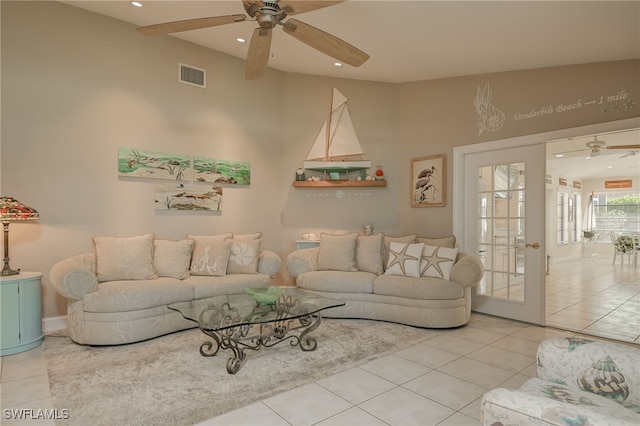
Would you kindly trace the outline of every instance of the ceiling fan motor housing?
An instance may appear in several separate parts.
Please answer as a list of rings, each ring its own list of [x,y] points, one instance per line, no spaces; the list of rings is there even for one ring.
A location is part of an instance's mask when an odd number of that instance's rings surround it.
[[[263,7],[256,11],[255,16],[261,28],[266,29],[272,29],[282,21],[287,15],[284,11],[280,9],[279,5],[277,3],[269,2],[265,2]]]

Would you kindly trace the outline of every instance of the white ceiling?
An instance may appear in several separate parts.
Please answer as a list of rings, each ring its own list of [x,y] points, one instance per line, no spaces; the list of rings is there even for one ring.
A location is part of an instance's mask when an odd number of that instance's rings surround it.
[[[336,68],[332,59],[318,52],[283,32],[280,27],[274,30],[269,67],[283,71],[396,83],[553,66],[640,58],[640,1],[391,1],[350,0],[337,5],[297,15],[297,19],[337,36],[369,54],[372,58],[359,68],[347,66]],[[185,19],[234,14],[246,14],[241,1],[142,1],[143,8],[132,7],[129,1],[85,1],[63,2],[140,26]],[[246,21],[238,23],[172,34],[178,38],[244,59],[249,43],[240,44],[234,40],[238,37],[250,38],[257,22]]]
[[[416,81],[554,66],[640,58],[640,1],[429,1],[425,0],[397,1],[351,0],[340,4],[294,16],[300,20],[337,36],[369,54],[372,58],[359,68],[347,66],[335,67],[331,59],[286,34],[279,28],[274,29],[269,67],[282,71],[393,83]],[[185,19],[245,13],[241,0],[187,1],[142,1],[143,8],[132,7],[129,1],[66,1],[65,3],[140,26]],[[578,178],[615,177],[629,172],[640,176],[640,154],[619,158],[626,152],[605,150],[601,156],[588,160],[581,156],[559,160],[549,157],[548,173],[567,175]],[[258,23],[246,21],[212,28],[176,33],[172,36],[218,51],[245,59],[249,42],[242,44],[235,41],[238,36],[249,40]],[[583,147],[592,136],[549,144],[548,152],[566,151]],[[605,137],[609,145],[640,143],[638,130]]]
[[[640,129],[632,129],[627,131],[610,133],[602,133],[549,142],[546,146],[547,150],[547,173],[557,177],[562,177],[578,179],[593,179],[600,178],[604,179],[627,178],[640,179],[640,149],[629,150],[623,149],[602,149],[600,154],[592,157],[586,143],[594,140],[594,136],[605,142],[607,146],[640,144]],[[554,157],[558,153],[565,153],[565,157],[561,158]]]

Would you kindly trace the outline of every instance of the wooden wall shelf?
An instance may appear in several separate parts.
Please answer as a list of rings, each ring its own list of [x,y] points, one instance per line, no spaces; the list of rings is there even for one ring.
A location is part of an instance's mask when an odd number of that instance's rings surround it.
[[[352,187],[387,187],[387,184],[386,180],[363,181],[349,180],[338,180],[332,181],[322,180],[320,181],[294,181],[293,186],[297,188],[329,188]]]

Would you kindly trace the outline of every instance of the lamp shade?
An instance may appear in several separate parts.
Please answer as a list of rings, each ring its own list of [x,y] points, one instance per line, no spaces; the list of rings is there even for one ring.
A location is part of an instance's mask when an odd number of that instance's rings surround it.
[[[0,276],[3,276],[19,274],[20,269],[12,269],[9,265],[9,223],[14,222],[36,220],[39,218],[39,214],[36,210],[21,203],[16,199],[9,197],[0,197],[0,222],[2,223],[4,232],[4,257],[3,261],[4,265],[2,270],[0,270]]]
[[[17,200],[11,197],[0,197],[0,222],[9,222],[33,220],[37,220],[39,217],[39,213],[34,209],[23,204]]]

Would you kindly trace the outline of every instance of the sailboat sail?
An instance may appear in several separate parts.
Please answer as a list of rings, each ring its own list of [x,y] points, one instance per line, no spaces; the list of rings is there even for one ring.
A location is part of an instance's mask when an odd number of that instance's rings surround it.
[[[363,154],[347,106],[347,98],[334,87],[333,91],[331,111],[320,132],[304,164],[305,169],[325,171],[348,170],[361,170],[371,167],[371,160],[342,161],[345,157]]]

